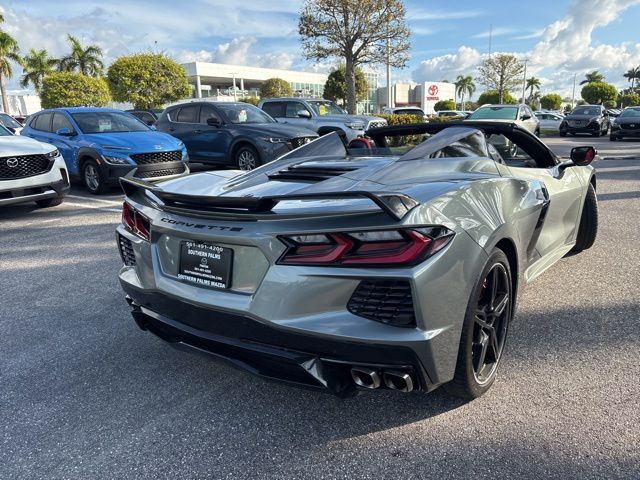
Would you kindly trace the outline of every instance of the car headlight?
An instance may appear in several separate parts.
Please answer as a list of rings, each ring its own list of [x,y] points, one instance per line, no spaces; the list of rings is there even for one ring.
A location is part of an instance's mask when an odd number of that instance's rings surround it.
[[[353,129],[354,130],[364,130],[364,124],[360,122],[352,122],[350,123],[346,123],[345,125],[349,128]]]
[[[47,153],[46,156],[48,158],[55,158],[59,156],[60,154],[58,150],[56,149],[52,151]]]
[[[277,137],[266,137],[261,139],[267,142],[276,144],[283,143],[287,143],[289,139]]]
[[[119,157],[107,156],[103,156],[103,157],[106,162],[110,164],[121,165],[125,165],[129,163],[127,159]]]

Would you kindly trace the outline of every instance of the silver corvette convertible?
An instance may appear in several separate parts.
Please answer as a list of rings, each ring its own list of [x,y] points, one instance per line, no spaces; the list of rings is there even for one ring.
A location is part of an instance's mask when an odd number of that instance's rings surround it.
[[[495,380],[519,290],[567,254],[589,248],[595,240],[597,227],[596,178],[591,163],[597,152],[591,147],[574,147],[570,159],[560,160],[531,133],[509,123],[467,122],[381,127],[346,145],[337,133],[327,135],[251,172],[223,171],[200,173],[155,184],[130,177],[121,180],[126,196],[117,240],[124,265],[118,275],[137,324],[177,347],[202,352],[263,376],[347,396],[362,390],[430,391],[442,384],[451,393],[469,399],[482,395]]]

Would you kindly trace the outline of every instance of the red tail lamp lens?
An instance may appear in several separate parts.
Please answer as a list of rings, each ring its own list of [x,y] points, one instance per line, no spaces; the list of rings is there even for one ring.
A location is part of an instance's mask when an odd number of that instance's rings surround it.
[[[453,232],[443,227],[428,227],[420,229],[405,229],[359,232],[346,232],[288,236],[280,238],[288,247],[278,263],[293,265],[371,266],[388,266],[411,265],[418,263],[446,246],[453,237]]]
[[[150,241],[150,222],[148,218],[143,215],[136,209],[126,202],[123,203],[122,218],[122,222],[125,227],[144,240]]]

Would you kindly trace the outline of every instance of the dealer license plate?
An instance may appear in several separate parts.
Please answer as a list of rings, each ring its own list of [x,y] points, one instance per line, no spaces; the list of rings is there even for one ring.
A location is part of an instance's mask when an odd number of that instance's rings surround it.
[[[178,278],[197,285],[211,288],[222,289],[230,289],[233,258],[233,251],[231,248],[221,247],[217,245],[187,241],[181,242],[180,263],[179,267]]]

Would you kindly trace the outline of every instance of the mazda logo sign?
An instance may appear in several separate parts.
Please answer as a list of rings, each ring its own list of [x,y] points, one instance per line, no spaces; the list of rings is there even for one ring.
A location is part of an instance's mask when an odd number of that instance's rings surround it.
[[[19,162],[17,158],[8,158],[6,161],[6,163],[7,167],[12,168],[16,168],[19,164]]]

